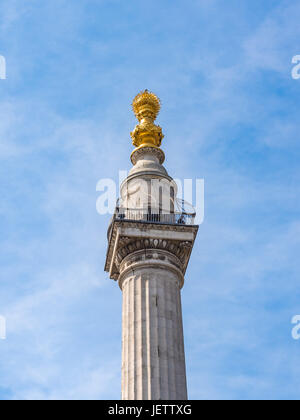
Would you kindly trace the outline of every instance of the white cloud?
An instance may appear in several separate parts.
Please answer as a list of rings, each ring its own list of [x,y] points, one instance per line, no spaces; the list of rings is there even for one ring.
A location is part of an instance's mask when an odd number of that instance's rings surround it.
[[[5,98],[0,106],[0,155],[4,176],[2,200],[0,206],[2,220],[0,313],[4,312],[8,321],[8,337],[1,350],[1,386],[9,390],[12,398],[33,399],[118,398],[120,386],[120,362],[121,292],[103,271],[106,246],[106,221],[96,213],[96,182],[102,177],[118,176],[118,170],[129,166],[130,143],[129,132],[135,123],[129,103],[135,93],[146,86],[161,95],[164,104],[159,120],[167,135],[163,142],[167,157],[166,165],[171,175],[204,176],[206,184],[206,218],[200,229],[183,293],[189,367],[190,396],[194,398],[231,398],[241,395],[251,397],[273,392],[280,396],[280,381],[286,385],[286,393],[295,394],[292,387],[298,384],[294,352],[282,337],[285,331],[284,320],[297,305],[293,295],[298,285],[299,223],[297,215],[296,189],[286,175],[298,169],[287,164],[279,169],[267,163],[262,177],[257,176],[257,161],[246,159],[251,152],[261,153],[260,142],[272,149],[295,146],[298,121],[295,111],[284,118],[280,112],[286,101],[275,94],[264,97],[256,83],[260,70],[290,76],[290,52],[299,40],[298,6],[278,7],[259,26],[240,35],[234,31],[226,40],[237,39],[233,56],[226,57],[217,37],[213,48],[207,48],[208,37],[226,27],[220,16],[219,2],[197,2],[202,11],[209,9],[208,26],[201,27],[195,40],[178,29],[175,20],[168,25],[169,17],[166,8],[163,22],[155,15],[159,44],[155,40],[156,32],[145,32],[142,37],[130,31],[130,23],[117,20],[113,33],[105,37],[100,18],[96,39],[85,38],[79,6],[68,19],[69,27],[60,26],[44,40],[44,31],[24,66],[27,72],[24,77],[21,59],[14,55],[23,45],[30,51],[27,37],[25,46],[17,35],[9,42],[17,82],[31,80],[31,91]],[[241,148],[235,133],[241,124],[258,131],[252,136],[244,135],[250,143],[247,151]],[[12,23],[18,19],[17,8],[6,9],[7,22],[4,31],[14,34]],[[55,29],[56,3],[46,6],[50,16],[42,30]],[[180,17],[180,29],[192,19],[193,6],[184,6],[185,20]],[[71,40],[86,48],[83,60]],[[50,78],[48,64],[58,68]],[[37,60],[44,54],[51,57],[50,62]],[[74,6],[71,1],[65,15]],[[117,31],[125,34],[121,41]],[[285,373],[291,384],[284,382]],[[208,16],[203,11],[202,22]]]

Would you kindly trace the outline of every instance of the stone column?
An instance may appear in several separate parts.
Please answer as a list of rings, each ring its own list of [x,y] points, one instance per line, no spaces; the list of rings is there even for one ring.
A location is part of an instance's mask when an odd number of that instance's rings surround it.
[[[198,229],[194,224],[194,211],[187,213],[186,206],[177,196],[177,186],[164,167],[165,154],[160,147],[163,139],[162,128],[154,123],[160,109],[160,99],[146,89],[135,97],[132,104],[138,123],[131,133],[132,143],[136,147],[131,156],[132,167],[127,177],[120,186],[121,194],[108,230],[108,245],[105,268],[111,279],[118,281],[123,294],[122,370],[122,400],[187,400],[187,394],[181,300],[181,289],[184,282],[184,278]]]
[[[187,400],[186,374],[181,302],[181,290],[184,280],[180,260],[173,254],[165,250],[153,249],[146,249],[133,252],[125,257],[120,265],[119,285],[123,293],[122,373],[122,400]]]

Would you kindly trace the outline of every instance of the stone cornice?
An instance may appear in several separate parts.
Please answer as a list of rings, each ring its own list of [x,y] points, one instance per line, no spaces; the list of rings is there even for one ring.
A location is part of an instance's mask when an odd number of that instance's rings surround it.
[[[122,260],[129,255],[137,251],[151,249],[164,250],[171,253],[179,259],[181,266],[181,270],[183,274],[185,273],[199,226],[155,223],[140,221],[127,221],[113,220],[112,224],[110,228],[109,243],[104,271],[108,271],[112,279],[117,280],[120,274],[119,270]]]

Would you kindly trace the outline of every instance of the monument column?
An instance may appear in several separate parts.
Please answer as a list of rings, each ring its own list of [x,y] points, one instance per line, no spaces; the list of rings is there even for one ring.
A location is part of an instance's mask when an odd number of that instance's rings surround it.
[[[180,289],[183,283],[183,277],[181,271],[177,268],[180,264],[178,258],[167,251],[149,249],[146,253],[142,250],[134,252],[125,258],[121,265],[121,273],[119,279],[119,284],[123,292],[123,335],[122,374],[122,398],[126,400],[130,399],[155,400],[186,400],[187,394],[181,306]]]
[[[140,123],[131,134],[135,148],[131,156],[133,166],[127,178],[121,186],[121,196],[108,231],[109,242],[105,270],[109,272],[111,278],[117,281],[123,294],[122,327],[122,400],[187,400],[186,374],[181,299],[181,289],[184,284],[184,277],[198,228],[193,223],[195,214],[178,207],[176,199],[177,190],[176,185],[163,166],[164,154],[160,147],[163,136],[161,128],[153,123],[160,109],[159,99],[152,93],[144,91],[134,99],[133,108]]]

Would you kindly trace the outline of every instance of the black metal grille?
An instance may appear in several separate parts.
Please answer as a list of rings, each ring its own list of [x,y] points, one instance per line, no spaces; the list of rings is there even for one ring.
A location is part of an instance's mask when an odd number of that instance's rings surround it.
[[[194,224],[195,214],[190,214],[182,212],[182,213],[177,212],[171,213],[157,213],[150,211],[145,211],[145,209],[126,209],[117,207],[115,212],[114,219],[117,220],[126,220],[143,221],[155,223],[166,223],[173,224],[192,225]]]

